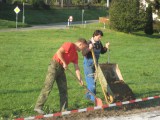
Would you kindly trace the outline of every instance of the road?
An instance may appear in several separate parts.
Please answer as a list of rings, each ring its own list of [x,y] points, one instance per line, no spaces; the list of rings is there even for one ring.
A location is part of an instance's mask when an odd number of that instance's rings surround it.
[[[4,29],[0,29],[0,32],[15,31],[23,31],[30,30],[45,29],[67,29],[68,27],[68,22],[62,22],[60,23],[49,24],[37,25],[33,25],[32,27],[22,28],[16,28],[18,29],[14,28]],[[85,22],[87,23],[85,24],[98,23],[98,20],[89,20]],[[77,22],[72,22],[72,25],[82,25],[82,21],[75,21]]]

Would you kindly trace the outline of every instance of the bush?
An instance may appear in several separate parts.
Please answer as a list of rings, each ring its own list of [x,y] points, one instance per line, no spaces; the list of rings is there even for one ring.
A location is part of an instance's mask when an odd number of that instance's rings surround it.
[[[140,10],[139,4],[140,6],[139,0],[112,0],[109,13],[110,17],[110,27],[116,30],[126,32],[130,32],[128,33],[135,31],[142,29],[143,29],[145,24],[144,25],[145,18],[144,20],[145,15],[143,10]]]

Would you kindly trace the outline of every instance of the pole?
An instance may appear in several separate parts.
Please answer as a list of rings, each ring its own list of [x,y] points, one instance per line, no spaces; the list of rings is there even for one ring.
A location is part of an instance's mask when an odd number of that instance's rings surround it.
[[[84,24],[85,22],[84,28],[86,28],[86,24],[87,22],[85,20]]]
[[[69,23],[69,18],[68,21],[68,28],[70,24]]]
[[[25,21],[24,10],[24,1],[23,3],[23,18],[21,19],[24,21],[22,21],[24,25]]]
[[[82,26],[83,24],[83,8],[82,10]]]
[[[107,0],[107,7],[109,7],[109,0]]]
[[[16,30],[17,28],[17,24],[18,18],[18,14],[16,14]]]
[[[84,19],[83,21],[84,15],[84,9],[82,9],[82,26],[83,24],[83,23]]]

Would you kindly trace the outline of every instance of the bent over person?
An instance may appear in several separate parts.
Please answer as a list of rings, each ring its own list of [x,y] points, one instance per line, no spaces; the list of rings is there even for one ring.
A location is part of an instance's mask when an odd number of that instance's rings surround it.
[[[68,101],[67,86],[66,76],[64,71],[67,69],[68,65],[68,64],[72,62],[74,64],[75,70],[76,75],[79,80],[80,84],[83,85],[83,83],[82,79],[80,75],[80,70],[78,64],[78,55],[77,51],[81,51],[87,47],[87,42],[84,38],[80,38],[77,42],[74,43],[68,42],[65,43],[61,46],[53,57],[48,67],[48,73],[47,73],[43,88],[42,89],[35,106],[34,111],[38,112],[40,114],[44,114],[44,112],[42,109],[52,89],[54,82],[56,81],[59,90],[60,102],[60,110],[65,109],[67,109],[68,105]]]

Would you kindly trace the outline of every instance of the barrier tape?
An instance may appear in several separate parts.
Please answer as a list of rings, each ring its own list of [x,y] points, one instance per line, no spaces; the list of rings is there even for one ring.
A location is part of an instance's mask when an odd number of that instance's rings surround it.
[[[118,102],[112,104],[108,104],[101,106],[90,107],[82,109],[67,111],[63,112],[59,112],[52,114],[40,115],[31,117],[23,118],[17,118],[14,120],[30,120],[39,119],[51,117],[56,117],[66,115],[75,113],[84,112],[96,110],[107,108],[116,106],[120,106],[133,103],[144,101],[155,99],[160,98],[160,94],[159,96],[148,97],[146,98],[131,100],[130,101]]]

